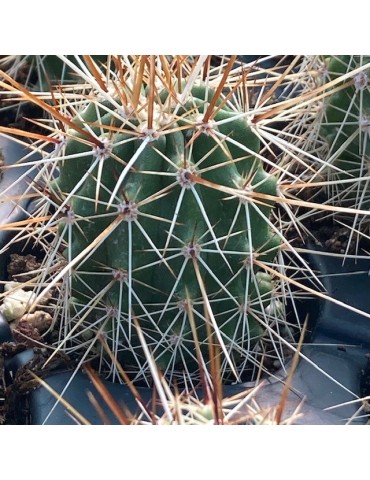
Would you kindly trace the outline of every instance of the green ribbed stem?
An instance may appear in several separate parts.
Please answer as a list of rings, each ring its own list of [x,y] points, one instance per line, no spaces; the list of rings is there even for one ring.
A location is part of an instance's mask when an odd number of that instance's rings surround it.
[[[268,220],[272,206],[271,200],[253,200],[253,192],[276,196],[276,178],[265,171],[261,162],[254,154],[259,151],[259,140],[253,133],[243,117],[223,106],[213,117],[210,124],[211,131],[199,130],[194,121],[205,109],[204,100],[214,94],[201,85],[193,89],[190,101],[176,111],[176,120],[167,129],[162,127],[154,140],[137,136],[140,121],[135,118],[123,125],[110,113],[92,104],[79,117],[78,123],[90,122],[92,131],[111,144],[113,149],[89,154],[91,147],[79,141],[80,134],[70,130],[66,150],[66,158],[60,168],[60,176],[53,187],[57,195],[62,197],[74,192],[70,206],[77,221],[72,227],[72,242],[67,250],[73,259],[118,218],[120,222],[83,263],[75,268],[72,284],[76,316],[84,316],[83,325],[106,319],[105,330],[111,346],[127,371],[139,371],[138,378],[148,369],[134,322],[136,318],[157,364],[170,376],[185,370],[192,375],[198,368],[189,313],[191,309],[205,363],[209,362],[209,342],[221,341],[220,349],[225,378],[233,371],[239,373],[264,332],[264,311],[271,301],[273,282],[271,276],[253,264],[255,255],[260,261],[273,262],[280,246],[280,238],[271,230]],[[157,100],[169,115],[173,110],[167,93],[163,91]],[[81,306],[95,298],[99,299],[89,315]],[[107,126],[103,137],[97,123]],[[214,322],[218,325],[220,336],[214,334]],[[117,192],[111,202],[111,194]]]

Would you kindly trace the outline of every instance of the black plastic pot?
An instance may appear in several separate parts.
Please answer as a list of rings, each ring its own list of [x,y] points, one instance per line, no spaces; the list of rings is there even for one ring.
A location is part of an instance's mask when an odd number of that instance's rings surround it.
[[[311,312],[313,322],[316,326],[309,343],[303,346],[302,357],[294,374],[283,418],[291,415],[303,400],[300,410],[302,416],[296,420],[295,424],[344,424],[355,415],[352,423],[366,423],[367,417],[356,415],[361,402],[349,403],[367,394],[368,352],[370,345],[370,319],[328,300],[311,299],[302,303],[303,310]],[[328,255],[322,252],[309,255],[310,266],[319,273],[329,296],[370,314],[370,279],[369,275],[370,259],[354,260],[348,258],[342,266],[342,260]],[[96,398],[111,424],[119,423],[119,419],[112,413],[86,375],[81,372],[74,373],[61,371],[49,375],[45,380],[50,387],[92,424],[104,423],[91,402],[91,394]],[[24,396],[19,408],[28,411],[19,415],[20,423],[63,425],[75,423],[62,403],[56,401],[55,396],[42,386]],[[290,364],[265,381],[254,397],[261,406],[271,407],[279,403]],[[138,404],[127,386],[104,382],[105,386],[119,405],[128,409],[133,414],[139,410]],[[5,367],[7,381],[11,383],[17,370],[32,358],[33,350],[27,350],[7,361]],[[0,207],[0,224],[24,218],[26,206],[2,203]],[[7,163],[16,160],[25,153],[18,148],[18,152],[14,153],[12,145],[1,139]],[[224,395],[229,396],[251,387],[250,383],[225,386]],[[0,342],[11,341],[11,333],[3,318],[0,318]],[[139,388],[144,402],[150,402],[152,394],[151,389]],[[0,185],[2,189],[14,180],[9,170],[3,177]],[[1,234],[0,239],[0,250],[9,239],[7,234]],[[3,268],[6,262],[6,255],[2,255]],[[21,184],[17,183],[17,192],[22,191]]]
[[[349,403],[370,393],[367,383],[370,345],[370,319],[333,301],[313,299],[306,302],[307,311],[316,311],[316,326],[309,343],[302,347],[302,358],[293,377],[292,388],[289,398],[287,414],[292,412],[300,400],[304,398],[304,405],[301,410],[304,416],[298,423],[317,424],[345,424],[361,408],[361,402]],[[309,261],[311,268],[320,273],[320,278],[330,296],[334,299],[349,305],[370,315],[370,275],[370,258],[357,260],[348,258],[344,261],[325,252],[318,251],[309,255]],[[258,396],[261,404],[268,404],[271,397],[275,399],[281,394],[281,383],[271,379]],[[366,423],[368,417],[364,414],[352,419],[351,423]]]

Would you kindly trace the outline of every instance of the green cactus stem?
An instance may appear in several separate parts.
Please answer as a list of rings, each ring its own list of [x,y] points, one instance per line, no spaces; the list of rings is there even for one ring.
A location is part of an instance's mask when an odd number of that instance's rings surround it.
[[[97,138],[96,145],[83,138],[81,131],[67,130],[59,177],[52,186],[53,193],[61,199],[64,216],[59,231],[69,239],[64,255],[71,261],[80,255],[82,260],[75,263],[70,279],[72,289],[71,320],[81,331],[102,329],[117,359],[136,380],[146,378],[149,368],[137,330],[138,325],[157,364],[169,378],[197,375],[198,367],[193,326],[205,365],[209,363],[209,343],[218,342],[224,380],[239,380],[248,362],[253,366],[258,350],[258,343],[266,331],[268,320],[266,311],[274,294],[274,282],[270,275],[255,266],[252,260],[257,256],[261,262],[273,263],[280,246],[279,236],[271,228],[269,219],[273,203],[269,198],[276,195],[276,178],[264,170],[261,160],[255,154],[259,152],[260,142],[249,126],[245,115],[232,109],[219,98],[211,112],[207,110],[216,92],[203,83],[192,88],[183,104],[172,92],[163,87],[154,93],[143,87],[135,99],[146,108],[130,105],[91,102],[73,121]]]

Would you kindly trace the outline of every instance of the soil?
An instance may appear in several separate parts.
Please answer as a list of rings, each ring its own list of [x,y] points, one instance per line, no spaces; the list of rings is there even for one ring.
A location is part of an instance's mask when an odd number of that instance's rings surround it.
[[[7,268],[8,276],[8,281],[13,281],[26,282],[31,280],[35,278],[36,274],[35,272],[41,267],[41,261],[38,260],[36,256],[31,254],[23,255],[14,253],[10,254],[9,261]]]
[[[325,211],[318,211],[313,215],[308,217],[301,221],[302,227],[300,232],[302,236],[298,236],[295,227],[286,232],[286,237],[293,247],[308,248],[312,245],[330,253],[353,255],[358,254],[363,255],[370,254],[370,242],[369,227],[368,223],[363,226],[361,230],[361,235],[354,231],[353,224],[353,218],[338,214],[330,215]],[[312,187],[302,193],[300,200],[310,202],[314,201],[318,204],[322,204],[327,203],[327,196],[324,190],[316,191]],[[297,217],[308,209],[299,208],[296,214]],[[279,207],[276,207],[280,210],[282,218],[286,218],[286,212]]]
[[[26,313],[21,317],[10,323],[15,343],[18,344],[23,344],[30,348],[47,343],[50,338],[48,334],[50,328],[53,320],[52,316],[53,308],[51,304],[52,292],[48,292],[47,296],[41,299],[38,304],[38,309],[31,312]],[[22,289],[27,290],[32,289],[32,281],[36,278],[38,271],[41,266],[41,260],[34,255],[30,254],[21,254],[13,253],[9,255],[9,262],[7,266],[8,277],[6,281],[12,281],[22,283]],[[25,282],[30,282],[31,286],[27,286]]]
[[[330,221],[326,220],[326,221],[307,222],[305,226],[310,230],[310,237],[306,236],[303,238],[291,238],[290,240],[292,245],[296,247],[308,248],[308,245],[313,244],[323,250],[329,252],[343,255],[346,254],[351,255],[360,254],[364,255],[370,253],[370,240],[363,237],[360,240],[356,234],[352,234],[352,230],[351,225],[346,226],[341,226]]]

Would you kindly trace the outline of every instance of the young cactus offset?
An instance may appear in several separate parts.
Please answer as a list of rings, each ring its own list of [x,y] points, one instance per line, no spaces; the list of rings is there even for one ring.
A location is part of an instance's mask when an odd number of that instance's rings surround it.
[[[225,380],[240,381],[242,372],[261,363],[261,340],[277,314],[271,311],[274,283],[271,275],[261,268],[261,262],[271,265],[279,250],[281,242],[269,219],[276,191],[276,177],[265,170],[259,155],[260,141],[248,124],[247,114],[236,107],[223,92],[226,77],[210,84],[192,75],[185,81],[159,74],[152,59],[130,67],[127,74],[115,87],[115,94],[102,92],[101,99],[94,98],[75,117],[55,153],[55,158],[60,161],[60,174],[51,187],[53,197],[61,200],[56,213],[62,216],[58,233],[67,244],[63,254],[69,262],[57,278],[64,278],[71,295],[68,330],[61,344],[92,345],[91,332],[95,339],[104,338],[116,358],[135,381],[150,378],[150,356],[169,378],[198,378],[200,365],[208,369],[211,348],[218,355]],[[108,356],[103,356],[105,365],[109,364]]]

